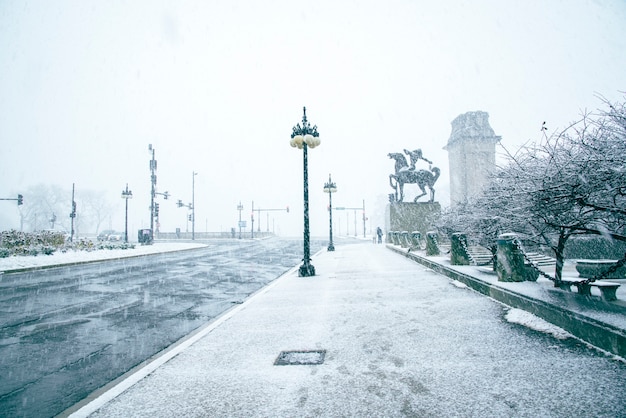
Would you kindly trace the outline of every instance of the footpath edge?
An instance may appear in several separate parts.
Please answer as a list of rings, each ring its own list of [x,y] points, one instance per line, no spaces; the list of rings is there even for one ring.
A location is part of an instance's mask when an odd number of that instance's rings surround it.
[[[414,253],[408,252],[406,249],[387,244],[387,248],[429,268],[436,272],[466,285],[476,291],[508,306],[524,310],[533,314],[563,329],[578,338],[594,346],[626,359],[626,331],[614,326],[549,303],[493,285],[476,277],[460,272]]]

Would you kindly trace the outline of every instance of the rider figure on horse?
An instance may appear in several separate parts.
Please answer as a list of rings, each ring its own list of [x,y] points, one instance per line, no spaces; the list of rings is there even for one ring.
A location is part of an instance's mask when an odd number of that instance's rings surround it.
[[[417,149],[413,151],[410,151],[406,149],[404,149],[404,153],[408,155],[410,158],[411,164],[409,170],[415,170],[415,166],[416,164],[420,159],[425,161],[432,165],[432,161],[429,160],[423,157],[421,149]]]

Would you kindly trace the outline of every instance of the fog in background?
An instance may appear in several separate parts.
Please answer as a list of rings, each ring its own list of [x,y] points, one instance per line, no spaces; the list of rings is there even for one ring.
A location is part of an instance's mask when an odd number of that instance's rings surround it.
[[[564,128],[582,112],[603,106],[598,94],[610,100],[623,100],[626,85],[626,1],[562,1],[329,1],[74,1],[0,1],[0,198],[14,198],[20,192],[28,204],[27,188],[40,184],[56,185],[70,192],[74,182],[78,201],[82,191],[97,191],[108,197],[115,210],[102,228],[124,229],[124,200],[119,196],[127,182],[135,197],[129,201],[129,232],[149,225],[150,180],[148,143],[156,149],[158,191],[173,195],[167,202],[159,196],[161,231],[186,230],[187,209],[176,207],[175,201],[191,202],[193,171],[195,176],[196,231],[227,231],[237,226],[240,200],[249,232],[251,203],[261,209],[290,207],[290,211],[261,213],[261,227],[289,237],[302,235],[303,187],[302,151],[288,146],[292,127],[301,121],[304,105],[311,125],[317,125],[322,145],[309,151],[311,235],[322,236],[328,234],[328,195],[322,192],[330,172],[339,189],[333,196],[333,206],[361,207],[365,200],[368,233],[384,223],[383,213],[390,189],[388,175],[395,170],[386,153],[418,148],[443,171],[435,187],[437,201],[449,205],[448,156],[443,149],[451,132],[450,122],[461,113],[478,110],[489,112],[491,125],[505,147],[513,150],[530,140],[540,140],[544,120],[549,134]],[[19,208],[14,201],[0,201],[0,230],[20,227]],[[337,212],[335,232],[354,234],[353,211]],[[416,185],[407,185],[405,201],[417,195]],[[66,212],[56,215],[68,223],[71,201]]]

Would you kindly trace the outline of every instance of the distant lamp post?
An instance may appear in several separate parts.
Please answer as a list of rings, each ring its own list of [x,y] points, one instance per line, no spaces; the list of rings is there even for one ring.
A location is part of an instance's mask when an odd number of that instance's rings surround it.
[[[304,250],[303,263],[299,269],[299,276],[304,277],[315,276],[315,268],[310,262],[310,245],[309,222],[308,176],[308,166],[307,151],[309,147],[314,148],[320,144],[319,135],[316,125],[311,128],[306,116],[306,107],[303,108],[302,126],[298,124],[292,128],[290,145],[303,150],[303,171],[304,205]]]
[[[122,191],[121,196],[125,201],[125,242],[128,243],[128,199],[132,199],[132,193],[133,192],[128,189],[128,184],[126,184],[126,188]]]
[[[254,239],[254,201],[252,201],[251,207],[252,205],[251,216],[251,239]]]
[[[73,242],[74,234],[74,220],[77,216],[75,196],[75,183],[73,183],[72,188],[72,210],[70,214],[71,222],[70,242]]]
[[[329,176],[329,181],[324,184],[324,192],[329,193],[329,209],[328,207],[329,213],[329,244],[327,250],[330,251],[334,251],[335,249],[333,244],[332,225],[332,193],[335,193],[337,191],[336,184],[332,182],[330,173]]]
[[[198,173],[194,171],[192,171],[192,203],[191,208],[192,212],[191,216],[193,217],[191,219],[192,223],[192,240],[195,240],[195,177]]]
[[[241,212],[243,209],[244,208],[241,202],[240,202],[237,207],[237,209],[239,212],[239,221],[238,225],[239,229],[239,239],[241,239],[242,238],[241,231],[244,224],[241,218]]]

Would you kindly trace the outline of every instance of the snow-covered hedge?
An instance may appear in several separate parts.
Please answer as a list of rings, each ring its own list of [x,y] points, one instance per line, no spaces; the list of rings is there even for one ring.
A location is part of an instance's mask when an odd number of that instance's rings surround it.
[[[49,255],[58,250],[65,252],[70,250],[79,251],[90,251],[104,249],[123,249],[134,248],[134,244],[105,242],[95,244],[90,240],[82,238],[71,242],[67,241],[65,233],[54,231],[41,231],[30,233],[13,230],[0,232],[0,258],[5,258],[13,255],[20,256],[26,256]]]
[[[65,244],[65,236],[62,232],[42,231],[31,233],[22,232],[14,230],[0,232],[0,257],[7,257],[11,255],[28,255],[51,254]]]

